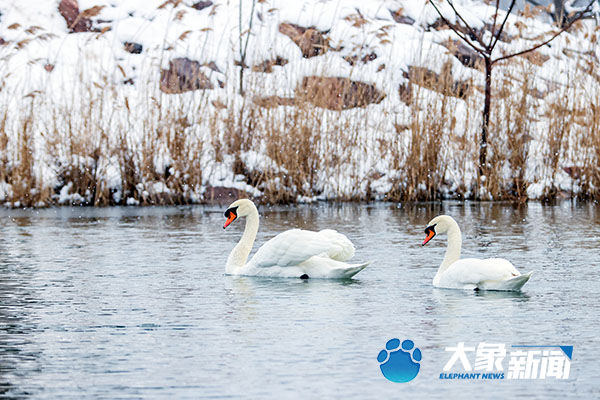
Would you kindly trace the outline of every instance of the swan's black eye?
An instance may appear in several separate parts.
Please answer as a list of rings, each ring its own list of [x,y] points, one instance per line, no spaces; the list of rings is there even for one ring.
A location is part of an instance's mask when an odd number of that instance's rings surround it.
[[[228,209],[227,209],[224,214],[226,218],[230,218],[230,217],[233,213],[233,216],[237,217],[237,211],[238,207],[233,207]]]
[[[435,228],[436,225],[431,225],[433,226],[427,226],[429,227],[425,228],[424,232],[427,234],[429,234],[431,231],[434,235],[436,233],[434,228]]]

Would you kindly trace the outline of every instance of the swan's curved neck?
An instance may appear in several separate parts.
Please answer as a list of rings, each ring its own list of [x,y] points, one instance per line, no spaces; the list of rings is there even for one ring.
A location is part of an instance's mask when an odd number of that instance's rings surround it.
[[[460,229],[457,223],[452,220],[450,224],[450,227],[447,232],[448,238],[448,243],[444,259],[442,263],[439,268],[438,273],[445,271],[451,264],[460,259],[462,242],[462,237]]]
[[[252,249],[259,227],[259,215],[257,210],[255,207],[250,214],[246,216],[246,223],[244,232],[239,242],[231,252],[228,258],[226,266],[226,273],[233,273],[235,270],[244,266]]]

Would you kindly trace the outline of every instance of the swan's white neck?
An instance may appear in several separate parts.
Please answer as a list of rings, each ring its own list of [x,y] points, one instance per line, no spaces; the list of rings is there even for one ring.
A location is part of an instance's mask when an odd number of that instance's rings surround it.
[[[451,264],[460,259],[461,252],[462,238],[461,232],[459,227],[457,223],[453,220],[448,222],[450,226],[447,232],[448,238],[448,243],[444,259],[439,268],[437,274],[443,273]]]
[[[231,252],[228,258],[226,266],[226,273],[230,274],[234,273],[236,269],[242,268],[245,264],[252,249],[259,227],[259,215],[257,209],[254,207],[250,214],[246,216],[246,223],[244,232],[239,242]]]

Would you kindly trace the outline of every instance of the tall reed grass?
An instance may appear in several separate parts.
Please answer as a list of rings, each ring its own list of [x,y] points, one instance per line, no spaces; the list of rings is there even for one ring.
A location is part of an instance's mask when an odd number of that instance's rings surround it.
[[[266,73],[249,69],[240,75],[233,64],[225,75],[232,77],[231,89],[214,93],[209,90],[175,94],[160,93],[155,75],[139,78],[132,90],[124,90],[118,70],[92,80],[85,72],[85,61],[72,92],[62,94],[70,103],[56,103],[52,95],[37,92],[24,95],[16,89],[10,91],[0,81],[0,202],[14,207],[71,204],[102,206],[121,204],[138,205],[199,203],[208,200],[205,191],[212,186],[234,187],[269,203],[286,203],[318,199],[412,201],[453,198],[526,200],[536,193],[530,189],[536,184],[542,188],[538,197],[549,199],[564,195],[597,200],[600,195],[600,93],[596,61],[581,56],[566,84],[548,84],[543,94],[538,89],[540,81],[553,81],[553,77],[540,77],[526,59],[515,60],[498,67],[492,105],[489,150],[490,172],[484,177],[478,176],[478,135],[480,131],[481,76],[460,81],[450,55],[439,74],[422,67],[409,70],[403,87],[378,87],[386,96],[381,103],[346,109],[340,99],[316,99],[289,92],[290,98],[265,104],[265,94],[274,92]],[[237,93],[236,75],[244,78],[244,96]],[[357,92],[350,95],[361,97],[366,89],[355,85]],[[323,76],[333,75],[323,64]],[[158,71],[158,64],[147,69]]]

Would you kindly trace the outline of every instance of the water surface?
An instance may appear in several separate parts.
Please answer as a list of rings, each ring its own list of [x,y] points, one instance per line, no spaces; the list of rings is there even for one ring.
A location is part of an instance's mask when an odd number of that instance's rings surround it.
[[[412,205],[380,204],[309,205],[297,207],[263,208],[258,244],[292,226],[316,230],[334,227],[348,236],[357,246],[356,261],[373,260],[373,264],[349,281],[307,280],[224,276],[225,259],[241,235],[243,224],[238,220],[224,232],[222,207],[205,207],[15,210],[1,210],[0,245],[0,398],[346,398],[503,398],[521,396],[548,398],[596,398],[600,396],[598,357],[600,206],[567,202],[552,206],[448,202]],[[570,379],[566,381],[445,381],[438,378],[449,356],[443,349],[462,341],[474,346],[481,342],[515,344],[562,344],[575,346]],[[536,272],[521,294],[443,290],[432,288],[431,281],[442,258],[446,241],[437,236],[427,247],[421,247],[426,223],[438,213],[453,214],[463,230],[463,257],[507,257],[522,271]],[[409,384],[387,382],[380,372],[376,357],[389,338],[412,339],[424,354],[419,375]]]

